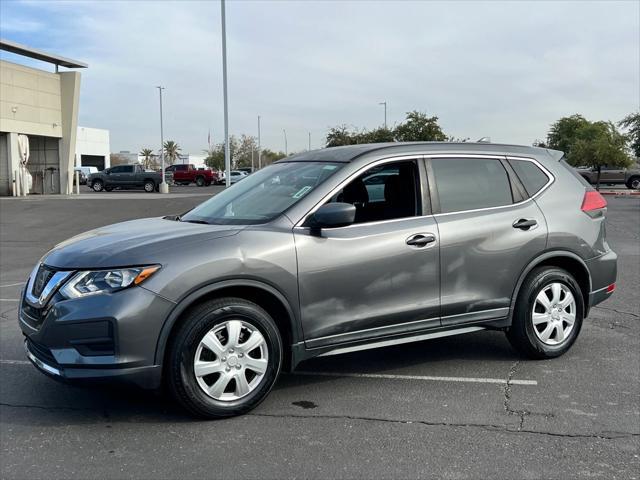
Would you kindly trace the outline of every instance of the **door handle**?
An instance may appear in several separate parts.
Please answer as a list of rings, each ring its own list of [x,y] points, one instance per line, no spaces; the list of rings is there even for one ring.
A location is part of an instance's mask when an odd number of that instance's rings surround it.
[[[421,248],[426,246],[431,243],[435,242],[436,238],[434,234],[425,233],[427,234],[417,234],[413,235],[406,239],[406,244],[414,247]]]
[[[519,219],[513,223],[513,228],[517,228],[523,230],[528,230],[532,227],[533,227],[537,225],[537,221],[533,219]]]

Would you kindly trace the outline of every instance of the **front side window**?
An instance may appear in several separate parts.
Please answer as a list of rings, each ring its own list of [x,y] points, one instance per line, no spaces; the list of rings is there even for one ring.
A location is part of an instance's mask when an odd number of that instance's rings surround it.
[[[506,170],[498,159],[466,158],[431,159],[440,205],[441,213],[446,213],[507,205],[514,203],[509,179]]]
[[[509,160],[509,162],[530,197],[534,195],[546,185],[549,180],[549,178],[535,163],[524,160]]]
[[[342,167],[341,163],[319,162],[283,162],[274,164],[251,175],[191,210],[180,218],[185,221],[214,224],[236,224],[245,225],[265,223],[274,219],[302,199]]]
[[[110,169],[111,173],[127,173],[132,171],[134,169],[130,166],[122,165],[118,166],[115,166]]]
[[[354,223],[363,223],[415,216],[419,214],[418,190],[418,171],[416,163],[412,161],[403,161],[380,165],[369,169],[350,182],[331,198],[329,202],[340,202],[353,204],[356,208],[356,214]]]

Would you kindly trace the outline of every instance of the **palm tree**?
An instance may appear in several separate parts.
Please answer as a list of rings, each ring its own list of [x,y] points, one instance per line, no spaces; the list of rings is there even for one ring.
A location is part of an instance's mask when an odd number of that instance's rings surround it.
[[[165,157],[169,159],[170,165],[175,164],[177,159],[179,158],[179,154],[181,150],[179,146],[175,141],[169,140],[164,143],[164,151]]]
[[[145,148],[140,151],[139,155],[143,157],[143,166],[146,170],[152,168],[153,159],[153,150],[149,148]]]

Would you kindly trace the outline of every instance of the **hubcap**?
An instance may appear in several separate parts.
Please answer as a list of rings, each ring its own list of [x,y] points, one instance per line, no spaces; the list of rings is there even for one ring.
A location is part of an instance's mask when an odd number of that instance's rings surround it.
[[[208,331],[201,340],[196,350],[194,358],[194,373],[198,384],[205,393],[216,400],[225,401],[233,401],[242,398],[257,388],[266,373],[268,362],[268,349],[265,339],[258,329],[246,322],[239,320],[230,320]]]
[[[576,314],[576,304],[574,296],[567,286],[559,282],[555,282],[544,287],[538,294],[535,301],[532,316],[533,328],[536,335],[542,342],[548,345],[558,345],[565,341],[569,336],[574,327]]]

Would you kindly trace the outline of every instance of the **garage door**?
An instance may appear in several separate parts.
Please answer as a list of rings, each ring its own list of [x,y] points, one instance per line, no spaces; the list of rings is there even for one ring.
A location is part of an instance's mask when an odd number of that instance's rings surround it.
[[[8,136],[5,132],[0,135],[0,196],[6,196],[11,194],[10,185],[10,181],[11,177],[9,174],[9,170],[8,153],[7,149],[8,145]]]
[[[89,155],[81,154],[81,166],[85,167],[90,166],[96,167],[100,171],[104,170],[105,166],[105,157],[97,155]]]

